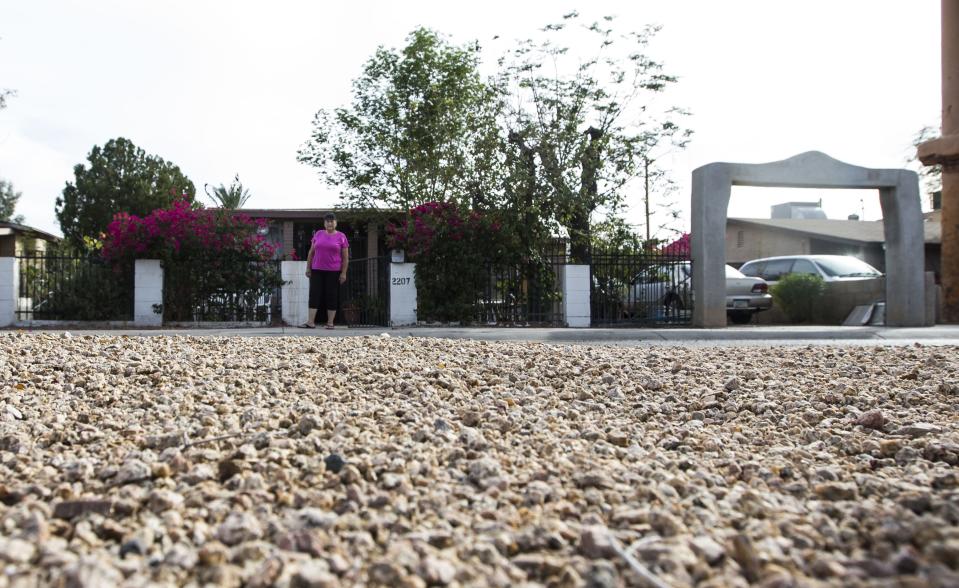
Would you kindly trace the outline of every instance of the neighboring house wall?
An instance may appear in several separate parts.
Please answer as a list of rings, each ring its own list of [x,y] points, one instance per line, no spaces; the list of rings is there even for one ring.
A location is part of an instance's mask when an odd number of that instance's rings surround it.
[[[736,267],[748,261],[759,258],[783,255],[810,254],[810,248],[809,239],[775,230],[738,224],[731,221],[727,224],[725,244],[726,248],[726,262]]]

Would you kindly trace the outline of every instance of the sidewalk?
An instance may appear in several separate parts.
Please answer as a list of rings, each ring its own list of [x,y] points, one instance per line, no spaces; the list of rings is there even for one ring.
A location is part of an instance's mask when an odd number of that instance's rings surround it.
[[[582,329],[560,328],[489,328],[389,327],[320,329],[311,330],[291,327],[192,329],[187,328],[167,329],[32,329],[26,328],[10,329],[5,332],[68,333],[75,336],[89,335],[110,336],[210,336],[277,337],[287,336],[330,337],[376,336],[386,333],[394,337],[427,337],[500,341],[532,341],[561,344],[664,345],[802,345],[811,344],[906,345],[916,343],[927,345],[959,345],[959,325],[938,325],[933,327],[921,328],[804,326],[761,326],[729,327],[725,329],[625,329],[596,328]]]

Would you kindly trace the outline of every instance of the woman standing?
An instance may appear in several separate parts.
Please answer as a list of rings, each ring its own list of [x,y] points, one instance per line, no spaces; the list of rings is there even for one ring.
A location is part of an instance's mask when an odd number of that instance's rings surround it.
[[[345,283],[349,261],[349,246],[347,238],[343,233],[336,230],[336,216],[332,213],[327,213],[324,218],[325,230],[315,232],[307,258],[306,276],[310,279],[309,296],[309,319],[300,328],[314,328],[318,309],[322,308],[326,310],[326,329],[333,329],[336,311],[339,285]]]

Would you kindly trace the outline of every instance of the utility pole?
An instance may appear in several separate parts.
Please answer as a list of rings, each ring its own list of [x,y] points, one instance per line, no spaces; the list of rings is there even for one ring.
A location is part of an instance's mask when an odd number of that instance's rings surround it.
[[[645,192],[645,213],[646,235],[646,242],[649,243],[651,239],[651,233],[650,224],[651,220],[650,203],[649,172],[649,158],[644,156],[644,170]]]
[[[941,32],[942,110],[941,137],[919,144],[918,157],[924,165],[942,165],[941,266],[941,282],[943,294],[943,318],[946,323],[959,323],[959,0],[941,0]]]

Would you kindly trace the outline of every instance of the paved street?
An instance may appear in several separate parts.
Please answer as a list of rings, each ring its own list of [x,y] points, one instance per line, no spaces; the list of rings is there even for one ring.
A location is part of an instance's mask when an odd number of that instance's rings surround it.
[[[533,341],[562,344],[602,344],[631,346],[686,345],[766,346],[771,345],[910,345],[916,343],[927,345],[959,345],[959,325],[938,325],[926,328],[854,327],[811,326],[763,327],[752,326],[721,329],[616,329],[602,328],[580,329],[558,328],[441,328],[437,327],[371,328],[338,328],[332,331],[321,329],[312,330],[289,327],[251,328],[104,329],[100,330],[78,329],[36,329],[45,332],[69,332],[74,335],[189,336],[285,337],[290,336],[321,337],[349,337],[388,334],[395,337],[427,337],[499,341]],[[17,329],[26,333],[34,329]]]

